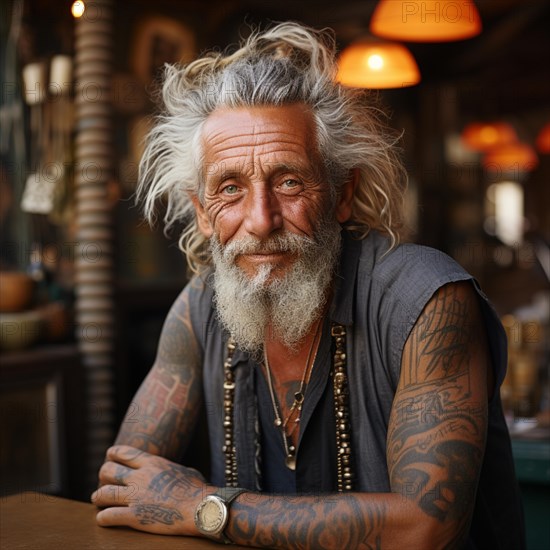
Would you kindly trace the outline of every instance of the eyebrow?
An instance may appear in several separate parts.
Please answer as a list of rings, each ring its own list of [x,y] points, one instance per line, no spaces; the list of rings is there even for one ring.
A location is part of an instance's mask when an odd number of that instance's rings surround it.
[[[274,163],[267,163],[270,170],[270,174],[276,175],[285,172],[302,173],[305,171],[304,167],[297,164],[291,163],[281,163],[276,162]]]
[[[224,170],[219,174],[215,174],[215,179],[216,183],[219,183],[224,181],[228,179],[232,179],[238,177],[240,173],[240,171],[236,170]]]
[[[300,165],[292,163],[275,163],[273,172],[271,174],[276,175],[286,172],[295,173],[303,176],[307,180],[315,181],[320,179],[321,167],[314,165]]]

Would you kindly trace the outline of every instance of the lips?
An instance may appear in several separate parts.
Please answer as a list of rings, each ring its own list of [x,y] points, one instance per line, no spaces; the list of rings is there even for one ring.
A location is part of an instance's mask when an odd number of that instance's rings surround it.
[[[286,254],[282,252],[268,252],[266,253],[250,253],[238,254],[237,261],[242,258],[250,262],[254,263],[275,262],[281,260]]]

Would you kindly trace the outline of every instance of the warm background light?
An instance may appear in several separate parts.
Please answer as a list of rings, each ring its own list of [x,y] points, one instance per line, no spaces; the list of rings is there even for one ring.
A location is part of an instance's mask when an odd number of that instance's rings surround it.
[[[83,1],[76,1],[72,3],[71,12],[74,18],[79,18],[83,15],[85,11],[85,5]]]
[[[451,1],[440,0],[436,1],[386,0],[380,0],[374,11],[370,25],[370,32],[380,37],[404,41],[421,42],[445,42],[470,38],[477,35],[481,32],[482,26],[478,10],[471,0]]]
[[[524,194],[522,186],[518,183],[509,181],[504,181],[491,185],[487,190],[487,197],[494,205],[494,211],[495,233],[503,243],[512,246],[522,242],[524,229]]]
[[[344,49],[339,58],[337,80],[345,86],[377,89],[390,88],[400,88],[415,85],[420,81],[420,73],[417,65],[411,53],[402,44],[364,40],[355,43]]]
[[[483,166],[488,170],[494,172],[506,173],[529,172],[535,169],[538,165],[538,158],[534,150],[530,145],[523,143],[512,143],[512,144],[500,146],[489,151],[483,158]]]
[[[513,144],[518,142],[517,134],[512,126],[505,122],[473,122],[465,127],[461,135],[464,145],[471,150],[479,152],[486,152],[496,147]]]

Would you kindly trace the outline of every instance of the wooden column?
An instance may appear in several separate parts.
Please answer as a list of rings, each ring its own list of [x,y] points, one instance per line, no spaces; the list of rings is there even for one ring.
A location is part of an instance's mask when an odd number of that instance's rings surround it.
[[[85,381],[85,404],[87,425],[86,466],[86,482],[91,489],[97,484],[97,472],[103,460],[106,448],[112,443],[114,414],[113,392],[114,322],[114,300],[113,223],[111,206],[108,199],[108,185],[113,176],[113,128],[111,98],[112,60],[112,4],[110,0],[87,1],[85,14],[76,21],[75,38],[75,110],[76,126],[75,149],[75,187],[78,251],[75,261],[76,319],[78,324],[77,339],[82,358]]]

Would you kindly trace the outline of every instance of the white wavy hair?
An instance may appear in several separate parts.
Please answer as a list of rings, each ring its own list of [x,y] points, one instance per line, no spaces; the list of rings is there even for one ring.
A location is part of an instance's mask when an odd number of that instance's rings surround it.
[[[381,112],[368,98],[367,92],[345,87],[336,82],[336,46],[331,32],[310,29],[296,23],[280,23],[264,33],[254,32],[234,54],[210,53],[184,66],[166,65],[162,91],[163,113],[159,115],[147,138],[147,144],[140,164],[139,181],[136,197],[143,205],[145,217],[154,223],[157,201],[165,202],[164,224],[166,229],[181,221],[188,223],[180,238],[180,246],[194,272],[211,262],[206,239],[199,231],[191,196],[203,197],[203,175],[201,137],[203,124],[211,113],[222,107],[278,106],[299,103],[304,104],[312,113],[316,126],[322,173],[337,194],[354,169],[358,171],[359,179],[354,198],[351,220],[347,225],[362,238],[373,228],[389,235],[394,246],[398,241],[403,218],[403,197],[406,181],[406,175],[399,158],[395,135],[380,122]]]

